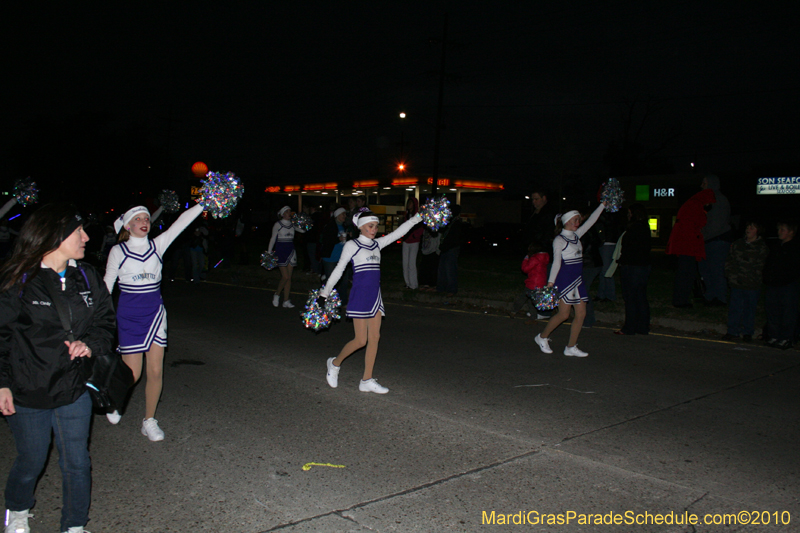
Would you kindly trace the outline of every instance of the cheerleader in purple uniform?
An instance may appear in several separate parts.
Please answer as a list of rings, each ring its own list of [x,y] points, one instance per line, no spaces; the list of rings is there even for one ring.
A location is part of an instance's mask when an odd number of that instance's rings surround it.
[[[589,354],[577,348],[577,342],[586,314],[586,304],[588,300],[588,288],[582,283],[582,267],[583,263],[581,237],[596,223],[606,204],[602,202],[582,226],[580,213],[575,210],[556,216],[557,231],[561,230],[553,241],[553,264],[547,286],[558,288],[558,312],[550,318],[543,332],[535,337],[535,341],[543,353],[553,353],[549,345],[549,335],[563,322],[569,318],[571,307],[575,308],[575,314],[571,325],[569,342],[564,351],[564,356],[585,357]]]
[[[164,440],[164,434],[154,417],[162,389],[162,380],[164,349],[167,345],[167,318],[160,291],[162,275],[162,257],[169,246],[204,210],[199,204],[184,212],[165,232],[151,240],[148,236],[151,226],[150,213],[146,207],[138,206],[130,209],[115,222],[114,226],[119,235],[119,242],[109,253],[104,280],[110,293],[118,279],[121,291],[117,311],[119,347],[123,359],[133,372],[135,383],[141,375],[144,353],[147,361],[146,371],[147,379],[145,391],[146,405],[142,433],[152,441]],[[110,423],[117,424],[121,415],[116,411],[107,415]]]
[[[275,251],[278,259],[278,266],[281,274],[281,278],[273,298],[273,306],[278,308],[280,301],[280,292],[284,290],[284,301],[282,307],[291,308],[295,307],[289,299],[293,269],[297,265],[296,252],[294,246],[294,232],[306,233],[303,229],[294,227],[290,220],[292,215],[290,207],[285,206],[278,211],[279,220],[273,226],[271,238],[267,252]]]
[[[366,209],[354,215],[353,222],[360,232],[360,237],[345,243],[339,262],[320,292],[320,299],[324,301],[336,285],[349,262],[353,265],[352,288],[349,297],[346,315],[353,319],[355,338],[345,345],[338,356],[329,358],[327,362],[327,381],[331,387],[336,388],[338,384],[338,375],[341,363],[356,350],[366,346],[364,373],[359,385],[359,391],[386,394],[390,390],[379,384],[372,376],[378,345],[382,317],[385,313],[380,288],[380,271],[381,249],[403,237],[411,228],[422,220],[419,214],[415,215],[393,232],[380,238],[375,238],[379,220],[377,216]]]

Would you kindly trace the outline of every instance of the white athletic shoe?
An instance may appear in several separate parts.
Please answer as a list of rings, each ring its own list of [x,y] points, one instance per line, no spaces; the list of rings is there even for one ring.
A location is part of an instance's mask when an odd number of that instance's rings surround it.
[[[83,526],[74,526],[76,527],[72,527],[68,528],[67,532],[63,532],[66,533],[90,533],[89,531],[85,530]]]
[[[142,428],[141,431],[143,435],[147,436],[150,440],[155,442],[164,440],[165,436],[164,432],[160,428],[156,419],[151,418],[143,420]]]
[[[287,300],[283,302],[282,307],[287,308],[294,308],[295,306],[288,300]]]
[[[389,392],[389,389],[379,384],[378,383],[375,378],[372,378],[368,380],[361,380],[359,386],[359,390],[363,392],[372,392],[380,394],[385,394]]]
[[[119,423],[121,419],[121,415],[117,410],[113,410],[115,411],[105,414],[108,420],[111,424],[115,425]]]
[[[542,338],[538,333],[534,340],[539,347],[542,352],[548,354],[552,354],[553,352],[549,345],[549,338]]]
[[[332,357],[327,360],[327,374],[326,376],[328,384],[333,388],[337,388],[338,384],[338,375],[341,368],[333,364],[335,357]]]
[[[30,530],[28,522],[28,518],[32,517],[33,515],[29,513],[30,509],[26,510],[20,511],[14,511],[6,510],[5,521],[5,533],[30,533]]]
[[[583,357],[587,357],[589,354],[577,348],[577,345],[571,347],[567,346],[564,350],[564,355],[566,356]]]
[[[279,305],[280,300],[280,296],[278,295],[274,295],[273,298],[272,303],[274,307],[278,307]]]

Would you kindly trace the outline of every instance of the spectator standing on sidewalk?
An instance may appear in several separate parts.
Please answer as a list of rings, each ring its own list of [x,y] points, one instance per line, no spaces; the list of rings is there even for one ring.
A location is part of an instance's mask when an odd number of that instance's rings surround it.
[[[417,271],[417,257],[425,225],[418,225],[411,230],[403,237],[402,246],[402,263],[404,279],[406,288],[415,290],[419,287]],[[418,213],[419,209],[418,200],[414,197],[410,197],[408,200],[404,217],[404,221],[408,221]]]
[[[444,229],[441,233],[439,264],[437,283],[437,291],[445,293],[449,295],[456,295],[458,288],[458,278],[457,271],[458,259],[462,238],[462,222],[460,218],[461,206],[455,203],[451,208],[452,212],[452,220]]]
[[[698,269],[705,283],[706,291],[704,295],[705,303],[712,306],[721,306],[727,303],[727,285],[724,272],[725,262],[729,251],[732,238],[732,232],[730,222],[731,208],[727,198],[720,190],[720,179],[714,175],[704,177],[700,188],[713,190],[716,201],[707,212],[707,224],[702,228],[705,250],[705,259],[698,261]]]
[[[793,220],[778,223],[778,242],[772,246],[764,268],[765,298],[765,307],[767,318],[767,330],[764,336],[768,345],[786,350],[791,347],[793,343],[798,320],[798,300],[800,296],[800,242],[795,238],[798,226],[797,222]]]
[[[618,261],[620,267],[622,292],[625,305],[625,322],[622,328],[614,333],[618,335],[649,335],[650,321],[650,309],[647,297],[647,285],[651,268],[651,235],[648,221],[649,217],[645,206],[637,203],[630,206],[627,214],[629,222],[621,241],[621,254]]]
[[[764,228],[760,223],[750,222],[745,229],[745,236],[732,244],[725,263],[725,275],[731,288],[728,315],[727,333],[723,336],[723,340],[732,340],[737,338],[741,335],[743,341],[750,342],[754,333],[756,307],[758,302],[762,282],[763,270],[769,251],[768,247],[762,238]]]
[[[670,234],[665,254],[678,256],[678,264],[674,279],[673,296],[672,303],[675,308],[691,308],[692,304],[690,300],[694,282],[697,276],[697,261],[705,259],[705,247],[702,229],[707,224],[706,206],[715,202],[713,189],[704,189],[689,198],[679,209],[675,223]]]

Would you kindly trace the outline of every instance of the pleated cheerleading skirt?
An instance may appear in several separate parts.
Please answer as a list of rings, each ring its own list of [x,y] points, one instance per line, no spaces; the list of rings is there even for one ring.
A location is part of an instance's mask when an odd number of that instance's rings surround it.
[[[562,264],[555,281],[555,285],[558,289],[559,293],[559,300],[564,300],[565,303],[574,305],[584,301],[588,302],[588,295],[587,290],[582,281],[582,258],[576,261]]]
[[[160,291],[144,293],[121,293],[117,310],[118,332],[120,348],[120,353],[125,354],[143,353],[149,350],[152,344],[167,347],[167,318]]]
[[[293,242],[280,242],[280,241],[275,244],[274,250],[278,259],[278,266],[296,266],[297,264],[296,254]]]
[[[380,269],[372,269],[359,272],[354,272],[353,281],[353,286],[350,292],[347,309],[346,316],[350,318],[360,318],[365,319],[375,317],[379,311],[382,316],[385,315],[380,286]]]

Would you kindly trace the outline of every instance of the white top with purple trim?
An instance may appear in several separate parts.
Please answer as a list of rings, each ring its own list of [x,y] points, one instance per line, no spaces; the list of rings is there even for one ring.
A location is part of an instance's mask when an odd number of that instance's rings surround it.
[[[114,283],[119,279],[120,289],[125,292],[139,293],[154,292],[159,290],[162,277],[162,262],[161,258],[169,246],[180,234],[187,227],[203,212],[203,206],[199,204],[181,214],[179,218],[163,233],[151,240],[147,237],[139,238],[131,236],[127,242],[115,245],[109,253],[104,280],[110,293],[113,291]]]
[[[356,240],[347,241],[344,245],[339,261],[336,267],[320,292],[320,296],[327,298],[340,279],[349,261],[353,260],[354,272],[369,269],[379,269],[381,257],[380,250],[404,236],[411,228],[422,220],[421,216],[417,214],[400,226],[393,232],[373,240],[361,234]],[[355,241],[361,241],[362,246],[377,242],[378,246],[371,254],[356,254],[361,248]]]
[[[548,282],[555,282],[563,260],[563,264],[582,263],[582,246],[579,239],[597,222],[605,206],[602,202],[592,214],[576,231],[562,230],[558,237],[553,241],[553,263]]]

